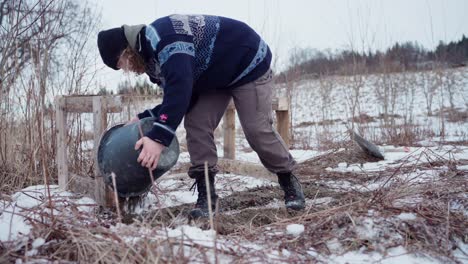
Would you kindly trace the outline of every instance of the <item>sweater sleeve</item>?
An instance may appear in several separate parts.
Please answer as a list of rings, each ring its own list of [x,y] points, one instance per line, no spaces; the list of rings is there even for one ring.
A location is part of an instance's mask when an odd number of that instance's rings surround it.
[[[138,114],[137,115],[138,118],[141,119],[153,116],[156,117],[158,113],[161,106],[161,105],[162,104],[158,105],[152,109],[148,109]]]
[[[175,131],[181,122],[189,106],[194,82],[193,76],[194,68],[194,57],[195,55],[193,42],[183,38],[183,40],[175,38],[170,41],[160,49],[158,48],[157,56],[161,67],[161,72],[164,79],[163,89],[164,93],[162,104],[156,107],[152,112],[156,114],[156,120],[152,129],[146,133],[146,136],[168,147],[175,135]]]

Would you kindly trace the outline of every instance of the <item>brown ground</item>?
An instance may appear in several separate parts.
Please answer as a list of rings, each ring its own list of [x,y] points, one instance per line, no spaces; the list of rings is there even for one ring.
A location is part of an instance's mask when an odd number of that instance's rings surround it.
[[[316,183],[317,179],[323,180],[328,178],[336,180],[345,179],[358,182],[362,182],[366,180],[368,176],[364,175],[358,175],[354,173],[343,173],[329,172],[325,170],[328,167],[336,167],[338,163],[342,162],[353,163],[363,163],[375,160],[375,158],[370,157],[359,151],[355,149],[339,152],[333,152],[325,156],[312,159],[300,164],[297,170],[297,174],[301,182],[306,199],[318,199],[324,197],[331,197],[335,199],[332,202],[325,205],[318,205],[301,212],[286,210],[283,205],[283,194],[279,187],[262,187],[241,192],[237,192],[229,196],[219,199],[219,205],[221,212],[217,214],[216,220],[218,232],[223,235],[235,233],[254,227],[259,227],[271,224],[276,222],[280,219],[286,219],[296,217],[316,211],[319,211],[332,205],[338,205],[343,201],[348,201],[350,195],[339,189],[334,189],[322,184]],[[183,224],[189,222],[187,217],[190,210],[193,206],[191,203],[177,206],[154,211],[142,216],[134,216],[138,218],[152,219],[155,225],[161,225],[161,223],[167,226]],[[197,223],[208,228],[208,221],[205,219]],[[275,207],[264,207],[275,201],[280,205]],[[133,221],[133,216],[128,215],[125,222],[129,223]],[[364,197],[369,194],[363,194]]]

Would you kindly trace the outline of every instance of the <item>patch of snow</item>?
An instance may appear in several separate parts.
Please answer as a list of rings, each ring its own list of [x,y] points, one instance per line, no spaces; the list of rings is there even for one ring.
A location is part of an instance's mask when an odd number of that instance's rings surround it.
[[[320,197],[322,198],[312,199],[306,199],[306,205],[325,205],[330,203],[335,199],[331,197]]]
[[[4,242],[17,240],[29,234],[32,228],[29,219],[39,219],[39,215],[43,209],[48,200],[48,189],[56,207],[53,211],[56,215],[71,213],[67,206],[71,203],[75,204],[80,211],[85,212],[90,212],[94,210],[95,204],[94,200],[87,198],[83,198],[79,199],[75,198],[73,194],[69,192],[60,191],[57,185],[50,185],[48,188],[43,185],[37,185],[35,186],[30,186],[12,195],[12,202],[5,207],[0,217],[0,241]]]
[[[377,252],[366,252],[366,248],[362,248],[357,251],[351,251],[341,255],[336,255],[336,254],[329,256],[328,263],[339,264],[362,263],[376,263],[391,264],[395,263],[404,264],[417,264],[421,263],[434,264],[443,264],[435,259],[431,257],[427,256],[421,256],[413,254],[408,253],[404,247],[400,246],[398,247],[392,248],[387,251],[385,256]]]
[[[203,230],[197,227],[192,226],[188,225],[183,225],[173,229],[167,229],[167,233],[169,237],[187,240],[187,239],[197,244],[204,245],[204,246],[213,247],[214,245],[213,243],[216,236],[216,231],[212,230]]]
[[[33,241],[32,245],[33,249],[35,249],[41,246],[45,243],[45,239],[43,238],[37,238]]]
[[[406,206],[413,207],[423,202],[423,198],[421,196],[417,195],[411,195],[413,196],[408,196],[404,198],[397,199],[393,201],[392,205],[398,208],[399,207],[404,207]]]
[[[462,263],[468,263],[468,244],[463,243],[460,239],[457,239],[457,248],[454,250],[453,255],[456,259]]]
[[[428,264],[442,264],[441,262],[429,256],[425,255],[420,255],[408,253],[406,249],[401,246],[397,246],[399,247],[390,248],[387,252],[386,256],[382,257],[380,261],[382,261],[379,263],[386,264],[398,263],[413,264],[425,263]]]
[[[345,162],[340,162],[342,163],[338,163],[337,167],[338,165],[338,168],[346,168],[348,164]]]
[[[375,219],[366,217],[356,225],[355,230],[357,235],[362,239],[372,240],[373,239],[377,237],[378,237],[379,232],[379,228],[375,228],[374,220]]]
[[[401,220],[405,221],[409,221],[416,220],[417,216],[413,213],[401,213],[396,217],[399,218]]]
[[[291,254],[291,252],[286,249],[282,249],[281,254],[286,257],[289,257]]]
[[[303,233],[305,229],[304,225],[300,224],[289,224],[286,228],[287,234],[294,236],[299,236]]]
[[[468,159],[468,147],[460,146],[450,146],[428,147],[423,147],[419,148],[413,147],[409,147],[405,148],[389,146],[381,146],[385,151],[385,160],[374,162],[369,162],[361,164],[355,164],[339,163],[336,168],[327,168],[326,171],[347,172],[363,172],[361,171],[372,172],[383,171],[389,168],[396,168],[401,166],[403,162],[407,166],[413,165],[419,163],[428,162],[442,158],[448,159],[452,158],[457,159]],[[460,167],[464,168],[466,167],[460,166]]]
[[[79,211],[82,212],[87,213],[91,213],[95,210],[97,205],[95,201],[92,199],[88,197],[82,197],[75,202]]]
[[[195,203],[197,199],[197,194],[187,189],[188,190],[173,191],[165,193],[159,196],[161,205],[161,207],[170,207],[188,203]]]
[[[27,222],[26,218],[22,215],[23,213],[21,209],[14,205],[11,205],[6,208],[0,216],[0,241],[4,242],[9,241],[17,240],[21,236],[29,234],[32,227]]]
[[[21,208],[31,208],[39,205],[46,199],[46,195],[47,195],[45,186],[41,185],[37,185],[39,186],[31,186],[24,189],[16,193],[11,197],[15,201],[15,205]],[[58,186],[50,186],[50,191],[52,196],[55,193]]]
[[[136,206],[134,213],[140,213],[156,207],[161,207],[161,208],[177,206],[183,204],[195,203],[197,199],[198,195],[197,191],[189,190],[194,181],[187,176],[187,180],[180,180],[160,178],[157,183],[160,193],[158,193],[157,198],[154,194],[150,193],[143,199],[142,203]],[[277,186],[277,183],[269,180],[247,176],[232,174],[220,174],[216,176],[215,184],[216,190],[219,197],[225,197],[230,195],[235,192],[239,192],[254,188],[266,186]]]
[[[450,201],[450,210],[456,212],[460,212],[464,214],[464,215],[468,217],[468,207],[466,207],[464,202],[462,201],[466,201],[468,198],[466,194],[465,197],[464,197]]]
[[[37,249],[32,249],[28,251],[27,251],[25,255],[28,257],[30,257],[34,256],[38,253]]]
[[[337,238],[334,238],[326,242],[326,245],[330,251],[331,252],[334,254],[338,254],[343,250],[342,246],[340,242]]]
[[[313,248],[309,248],[309,250],[307,250],[307,254],[315,258],[317,258],[321,255]]]
[[[182,151],[184,152],[180,152],[177,163],[189,163],[190,161],[190,157],[188,151]]]

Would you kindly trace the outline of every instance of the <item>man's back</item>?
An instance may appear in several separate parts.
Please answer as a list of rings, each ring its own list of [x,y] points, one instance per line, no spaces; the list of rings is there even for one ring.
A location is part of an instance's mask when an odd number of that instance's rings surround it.
[[[205,15],[173,15],[160,18],[148,25],[145,31],[146,37],[157,61],[164,71],[164,66],[171,56],[175,54],[185,54],[193,57],[193,72],[194,90],[218,89],[236,87],[256,79],[268,70],[271,62],[271,52],[266,44],[255,31],[243,22],[224,17]]]

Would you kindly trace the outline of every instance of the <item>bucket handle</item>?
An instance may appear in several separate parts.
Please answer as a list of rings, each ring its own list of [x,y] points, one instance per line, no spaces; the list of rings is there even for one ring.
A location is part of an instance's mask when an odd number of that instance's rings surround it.
[[[152,111],[151,109],[149,110],[148,110],[152,118],[156,118],[156,117]]]

